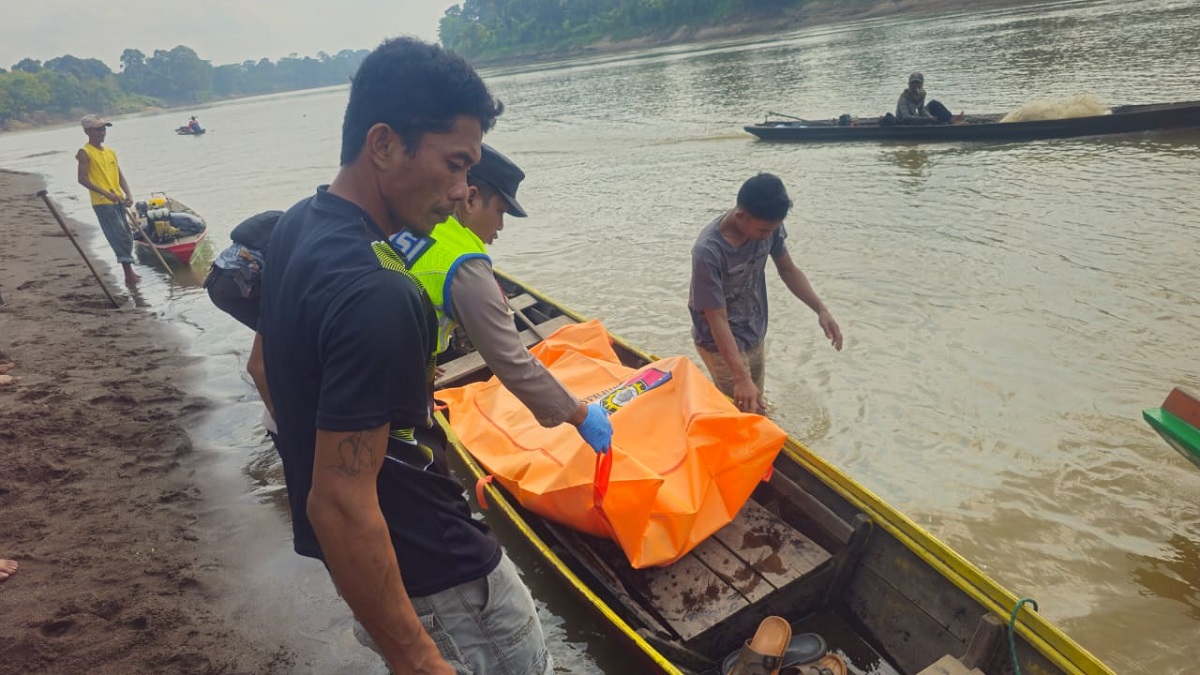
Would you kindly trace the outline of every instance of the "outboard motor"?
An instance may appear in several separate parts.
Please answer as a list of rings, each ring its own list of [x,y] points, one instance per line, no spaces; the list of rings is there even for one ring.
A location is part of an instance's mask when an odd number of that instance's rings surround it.
[[[146,205],[145,217],[148,223],[147,230],[159,242],[168,241],[178,237],[180,233],[178,229],[171,224],[171,212],[166,199],[162,197],[152,197]]]

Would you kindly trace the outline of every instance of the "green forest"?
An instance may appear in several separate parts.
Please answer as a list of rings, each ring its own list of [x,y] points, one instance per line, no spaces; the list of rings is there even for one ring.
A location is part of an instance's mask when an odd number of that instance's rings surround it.
[[[605,38],[623,40],[656,35],[668,36],[681,27],[698,28],[717,25],[731,19],[782,17],[787,12],[808,4],[811,0],[465,0],[462,4],[450,7],[439,23],[439,36],[443,45],[471,59],[485,61],[566,51],[571,48],[593,44]],[[844,4],[861,4],[862,0],[844,0]]]
[[[348,82],[368,50],[344,50],[332,55],[320,51],[316,58],[291,56],[272,61],[268,59],[216,66],[201,58],[190,47],[178,46],[169,50],[156,50],[149,56],[136,49],[125,49],[120,58],[120,73],[114,73],[102,60],[65,55],[42,62],[26,57],[7,71],[0,67],[0,129],[72,119],[88,112],[109,115],[166,106],[175,106],[221,99],[311,88]]]

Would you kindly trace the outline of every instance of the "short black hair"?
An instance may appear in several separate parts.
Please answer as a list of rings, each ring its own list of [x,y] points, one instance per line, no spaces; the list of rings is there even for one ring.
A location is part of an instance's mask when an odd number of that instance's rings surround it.
[[[780,221],[786,218],[792,203],[783,183],[777,176],[769,173],[760,173],[745,181],[739,190],[737,196],[737,205],[743,208],[756,218],[769,221]]]
[[[353,78],[343,124],[341,158],[343,167],[359,157],[370,127],[385,122],[402,138],[410,155],[415,153],[425,133],[447,132],[459,116],[470,116],[479,120],[483,131],[491,130],[504,105],[495,99],[474,69],[461,57],[438,46],[409,36],[385,41],[364,59]]]
[[[476,187],[482,201],[485,205],[490,205],[491,201],[493,197],[498,197],[499,193],[496,187],[486,180],[474,175],[468,171],[467,180],[467,185]]]

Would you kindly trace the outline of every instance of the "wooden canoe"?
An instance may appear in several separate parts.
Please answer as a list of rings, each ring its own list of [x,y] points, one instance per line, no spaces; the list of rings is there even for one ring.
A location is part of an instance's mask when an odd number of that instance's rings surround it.
[[[766,120],[762,123],[743,127],[746,131],[763,140],[776,141],[811,142],[875,141],[888,140],[929,142],[1018,141],[1141,132],[1174,129],[1200,128],[1200,101],[1178,103],[1118,106],[1111,108],[1108,114],[1062,119],[999,123],[1004,114],[967,115],[961,124],[941,125],[881,125],[878,118],[860,118],[851,126],[840,126],[837,120]]]
[[[526,511],[504,489],[487,482],[480,487],[492,511],[504,515],[566,584],[649,665],[648,673],[717,674],[720,662],[749,638],[765,615],[781,615],[793,625],[793,633],[816,632],[846,661],[851,673],[903,674],[968,673],[972,667],[987,673],[1013,672],[1008,640],[1009,618],[1016,607],[1015,652],[1023,672],[1098,675],[1113,672],[1035,611],[899,512],[797,441],[789,437],[768,482],[762,483],[735,520],[678,562],[665,568],[634,570],[613,542],[569,530]],[[584,318],[502,273],[496,274],[513,307],[539,327],[536,331],[518,322],[528,345],[564,325]],[[454,348],[443,355],[439,389],[487,379],[491,374],[477,352]],[[435,415],[452,440],[453,449],[474,481],[487,473],[455,436],[443,412]],[[614,348],[626,366],[638,367],[657,359],[613,335]]]
[[[1200,468],[1200,398],[1180,388],[1174,388],[1160,407],[1143,410],[1143,417],[1171,446]]]
[[[156,239],[149,234],[147,219],[139,213],[139,209],[129,209],[128,213],[132,224],[136,229],[134,236],[134,241],[140,248],[147,248],[152,247],[158,249],[160,253],[169,254],[185,265],[189,263],[196,248],[207,235],[207,227],[202,217],[193,210],[177,200],[162,193],[153,193],[165,198],[168,209],[173,212],[180,212],[192,215],[199,220],[204,227],[199,233],[185,236],[180,236],[165,241]]]

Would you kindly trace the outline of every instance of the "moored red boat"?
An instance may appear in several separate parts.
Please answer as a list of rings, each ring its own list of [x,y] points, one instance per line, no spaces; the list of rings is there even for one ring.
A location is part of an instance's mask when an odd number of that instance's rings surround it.
[[[163,253],[168,253],[184,264],[189,263],[196,248],[207,235],[207,226],[202,217],[184,204],[160,192],[155,192],[146,202],[139,202],[128,212],[134,229],[133,240],[139,247],[146,248],[153,247]]]

